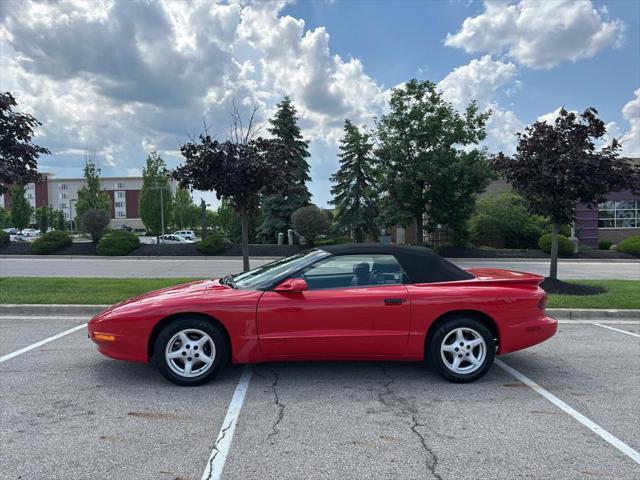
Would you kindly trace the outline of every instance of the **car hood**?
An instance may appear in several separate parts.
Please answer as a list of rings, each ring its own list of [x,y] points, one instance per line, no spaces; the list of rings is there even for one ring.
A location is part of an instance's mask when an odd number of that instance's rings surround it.
[[[180,305],[201,299],[204,293],[209,297],[211,294],[224,296],[229,295],[233,295],[240,291],[224,285],[220,284],[219,279],[210,279],[208,280],[201,280],[180,284],[149,292],[120,302],[108,308],[93,318],[96,319],[105,317],[115,313],[130,313],[135,310],[142,309],[149,311],[154,307],[166,309],[171,306]]]

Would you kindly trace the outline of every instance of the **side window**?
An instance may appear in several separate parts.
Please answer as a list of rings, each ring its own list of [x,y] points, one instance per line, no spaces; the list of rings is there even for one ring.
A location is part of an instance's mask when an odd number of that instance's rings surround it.
[[[345,255],[332,257],[320,261],[306,269],[301,276],[307,281],[310,290],[355,287],[360,287],[380,285],[392,285],[404,283],[404,273],[399,263],[393,255]]]

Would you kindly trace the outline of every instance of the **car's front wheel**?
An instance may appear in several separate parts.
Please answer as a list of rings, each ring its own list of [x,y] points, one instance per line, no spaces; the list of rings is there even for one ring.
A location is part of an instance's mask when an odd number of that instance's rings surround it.
[[[184,318],[173,321],[162,329],[156,340],[154,348],[154,360],[162,375],[172,382],[182,386],[192,386],[204,384],[215,376],[224,365],[228,354],[228,346],[224,335],[217,326],[206,320],[198,318]]]
[[[474,381],[484,375],[489,369],[494,361],[496,348],[495,340],[490,330],[481,322],[473,318],[460,316],[450,318],[437,327],[430,339],[427,361],[431,364],[435,371],[448,380],[461,383]]]

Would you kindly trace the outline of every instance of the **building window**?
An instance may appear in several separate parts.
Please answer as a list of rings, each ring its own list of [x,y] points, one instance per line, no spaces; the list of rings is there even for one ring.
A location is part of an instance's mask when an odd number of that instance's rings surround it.
[[[60,190],[68,190],[68,185],[66,184],[60,184],[59,186]]]
[[[599,204],[598,219],[598,227],[608,229],[640,228],[640,201],[632,200],[627,201],[609,201]]]
[[[61,193],[60,195],[60,199],[67,199],[67,194],[65,193]]]
[[[121,191],[117,191],[119,192],[116,192],[116,198],[125,198],[125,192]]]
[[[116,218],[126,218],[126,212],[123,210],[116,210]]]
[[[125,187],[125,186],[124,182],[117,182],[116,185],[116,189],[124,189]]]
[[[118,208],[123,208],[124,206],[124,202],[120,202],[116,201],[115,203],[115,207]]]

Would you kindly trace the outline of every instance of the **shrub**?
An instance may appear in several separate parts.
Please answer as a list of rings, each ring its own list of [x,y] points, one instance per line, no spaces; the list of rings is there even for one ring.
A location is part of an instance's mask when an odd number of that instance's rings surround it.
[[[353,241],[350,237],[346,236],[339,236],[341,237],[326,239],[318,240],[314,241],[314,245],[319,247],[321,246],[325,246],[342,244],[346,244],[353,243]]]
[[[609,240],[602,240],[598,242],[598,246],[599,250],[610,250],[612,245],[613,245],[613,242]]]
[[[10,235],[6,232],[2,230],[0,230],[0,246],[2,246],[8,244],[10,240]]]
[[[547,223],[542,217],[529,214],[524,198],[512,191],[507,191],[500,194],[487,196],[478,200],[476,210],[470,221],[470,233],[472,242],[477,245],[487,244],[496,247],[517,248],[535,248],[539,237],[546,231]]]
[[[119,230],[117,231],[113,231],[102,238],[99,242],[96,248],[97,255],[108,256],[125,256],[130,254],[134,250],[139,247],[140,243],[138,236],[130,232]]]
[[[640,236],[633,236],[635,237],[630,237],[618,243],[617,248],[618,252],[624,253],[638,257],[640,257]]]
[[[309,205],[309,206],[298,208],[291,216],[292,227],[297,234],[303,236],[308,243],[312,245],[316,237],[327,232],[329,228],[329,222],[326,214],[320,209],[314,205]]]
[[[80,222],[81,228],[91,236],[93,243],[98,243],[105,233],[110,222],[110,216],[105,210],[99,209],[89,209],[80,216]]]
[[[224,240],[223,236],[217,233],[209,233],[202,241],[198,242],[197,247],[198,251],[204,254],[210,255],[214,255],[220,253],[225,250],[227,246]]]
[[[566,236],[558,234],[558,251],[559,255],[569,255],[573,254],[574,245]],[[546,253],[551,253],[552,234],[548,233],[541,236],[538,242],[539,248]]]
[[[38,237],[31,245],[31,253],[38,255],[42,255],[51,254],[60,249],[72,243],[71,237],[64,231],[55,230]]]

